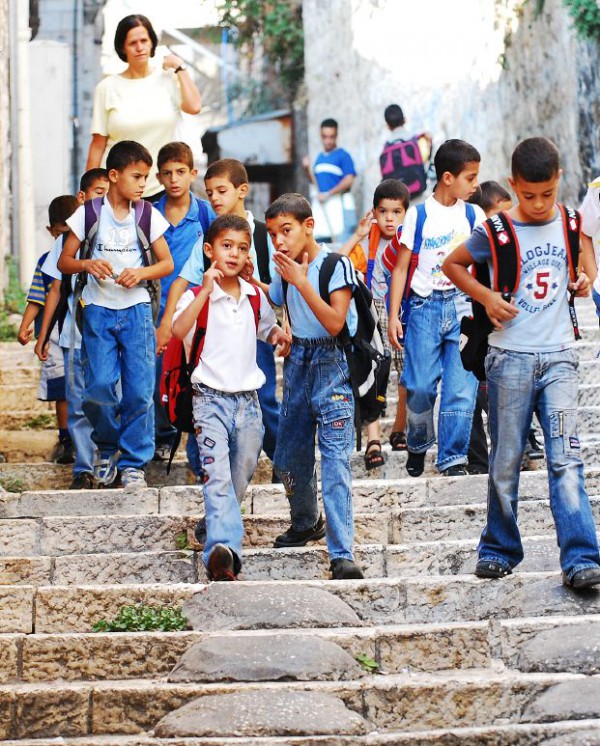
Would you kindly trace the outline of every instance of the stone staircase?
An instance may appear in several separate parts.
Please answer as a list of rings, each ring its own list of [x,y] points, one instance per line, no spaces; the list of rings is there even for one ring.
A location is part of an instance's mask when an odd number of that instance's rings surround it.
[[[366,478],[360,454],[353,458],[357,558],[366,572],[364,581],[330,582],[324,542],[297,549],[273,550],[271,541],[289,522],[283,488],[270,484],[270,465],[262,463],[244,501],[245,544],[243,583],[207,583],[192,531],[201,509],[201,496],[180,460],[168,481],[162,465],[153,465],[148,489],[126,493],[122,490],[66,491],[70,469],[34,461],[37,446],[19,433],[28,413],[36,413],[34,368],[20,349],[7,345],[0,357],[4,420],[14,444],[20,436],[28,463],[12,461],[0,438],[8,463],[0,464],[0,480],[14,491],[0,494],[0,739],[9,745],[170,746],[221,744],[313,746],[404,744],[434,745],[600,744],[600,590],[576,593],[562,586],[544,468],[522,473],[520,519],[527,557],[515,574],[500,581],[483,581],[472,576],[477,540],[485,521],[486,477],[440,478],[431,467],[421,479],[406,478],[403,454],[388,453],[385,467]],[[599,365],[595,359],[600,337],[589,303],[578,311],[586,337],[577,347],[581,357],[580,421],[588,492],[600,528]],[[91,632],[95,622],[113,619],[122,607],[137,604],[182,606],[190,627],[186,631]]]

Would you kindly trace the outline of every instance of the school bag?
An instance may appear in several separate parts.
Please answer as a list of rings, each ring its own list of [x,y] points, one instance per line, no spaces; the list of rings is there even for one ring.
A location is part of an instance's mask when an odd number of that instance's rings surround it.
[[[152,207],[151,203],[144,200],[133,201],[135,226],[138,241],[142,250],[142,257],[144,266],[149,266],[155,262],[150,242],[150,234]],[[92,258],[95,243],[98,230],[101,210],[105,197],[99,197],[84,202],[85,218],[84,238],[80,252],[80,259],[85,260]],[[80,272],[77,276],[73,292],[74,296],[73,304],[76,322],[81,332],[82,329],[82,310],[81,296],[88,279],[86,272]],[[156,322],[160,306],[160,280],[145,281],[150,296],[153,318]]]
[[[519,286],[521,263],[520,247],[512,221],[506,212],[501,212],[485,221],[483,225],[488,235],[490,244],[494,269],[494,290],[502,293],[503,299],[509,302]],[[481,381],[486,381],[485,360],[488,350],[488,335],[494,329],[482,303],[472,300],[473,316],[462,318],[459,346],[462,364],[466,371],[471,371]],[[579,252],[579,242],[581,219],[578,212],[564,205],[559,204],[565,236],[565,244],[567,248],[568,268],[571,281],[575,281]],[[472,270],[474,277],[483,285],[488,288],[492,287],[488,263],[474,263]],[[569,309],[575,340],[581,339],[574,304],[574,294],[570,293]]]
[[[407,140],[396,140],[385,143],[380,158],[380,166],[382,179],[398,179],[405,184],[412,198],[422,194],[427,188],[427,175],[421,149],[419,145],[419,140],[426,136],[422,133]]]
[[[401,321],[405,335],[410,313],[410,297],[411,281],[418,264],[420,252],[423,240],[422,234],[425,221],[427,217],[425,203],[416,205],[417,215],[413,244],[408,272],[401,302]],[[476,215],[475,210],[472,204],[465,202],[465,207],[466,215],[472,233],[474,227]]]
[[[366,254],[361,243],[355,245],[348,255],[352,263],[356,270],[364,275],[367,288],[371,289],[372,279],[376,257],[381,237],[381,232],[376,222],[372,222],[368,236],[368,246]]]
[[[271,283],[270,262],[269,249],[268,245],[266,224],[260,221],[254,221],[253,243],[257,259],[257,266],[261,282],[267,285]],[[207,271],[211,265],[211,259],[204,253],[204,271]]]
[[[203,350],[207,326],[210,303],[207,301],[202,308],[196,322],[196,328],[190,349],[190,356],[187,360],[183,341],[172,336],[163,355],[162,370],[159,385],[160,400],[164,406],[169,421],[177,430],[167,465],[167,474],[169,474],[173,458],[179,446],[183,432],[195,433],[192,405],[193,397],[192,373],[197,366]],[[253,312],[257,331],[260,318],[261,295],[256,287],[256,294],[247,296]],[[201,291],[201,286],[190,289],[195,297]]]

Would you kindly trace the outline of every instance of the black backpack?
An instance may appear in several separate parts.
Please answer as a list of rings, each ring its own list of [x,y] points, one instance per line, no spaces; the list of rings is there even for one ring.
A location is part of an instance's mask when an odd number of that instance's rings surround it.
[[[502,293],[504,299],[509,301],[519,287],[521,262],[519,243],[511,220],[506,212],[501,212],[482,223],[488,234],[495,273],[493,289]],[[459,345],[462,364],[465,370],[473,372],[479,381],[486,381],[485,360],[488,350],[488,335],[493,330],[493,326],[482,304],[472,300],[473,315],[462,319]],[[564,229],[570,279],[575,282],[578,262],[581,219],[578,212],[566,206],[559,204]],[[492,288],[488,264],[485,262],[473,264],[473,276],[485,287]],[[581,339],[574,304],[574,295],[572,292],[569,299],[569,310],[576,340]]]

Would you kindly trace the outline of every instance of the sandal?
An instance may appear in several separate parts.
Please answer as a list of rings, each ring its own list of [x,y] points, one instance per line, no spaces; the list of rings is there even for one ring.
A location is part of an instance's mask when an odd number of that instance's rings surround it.
[[[389,442],[393,451],[407,451],[407,445],[406,436],[404,431],[393,431],[390,435]]]
[[[382,453],[380,440],[372,440],[367,443],[364,457],[366,470],[370,471],[383,465],[385,461]],[[370,451],[368,450],[374,446],[377,447]]]

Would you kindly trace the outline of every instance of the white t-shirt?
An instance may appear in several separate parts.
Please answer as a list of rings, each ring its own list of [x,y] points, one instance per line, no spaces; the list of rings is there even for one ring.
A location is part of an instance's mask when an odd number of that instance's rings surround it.
[[[119,75],[111,75],[100,82],[95,89],[91,133],[108,137],[102,165],[105,165],[107,153],[114,144],[122,140],[134,140],[145,146],[153,157],[153,164],[148,178],[144,196],[148,197],[161,191],[162,187],[156,177],[156,161],[158,152],[162,146],[174,140],[175,128],[180,114],[181,104],[181,93],[177,76],[170,70],[155,69],[145,78],[130,79]]]
[[[74,348],[78,350],[81,346],[81,334],[76,324],[73,323],[73,294],[68,295],[68,309],[63,324],[58,342],[61,347],[66,348],[70,348],[71,344],[71,334],[74,326]],[[42,272],[57,280],[62,280],[62,273],[58,269],[57,264],[61,254],[63,245],[62,236],[60,236],[55,241],[42,267]],[[72,286],[75,286],[76,275],[72,275]]]
[[[228,294],[216,283],[209,297],[210,304],[204,342],[200,360],[191,377],[192,383],[199,383],[223,392],[232,393],[257,390],[265,383],[266,377],[256,363],[256,338],[266,341],[277,322],[275,315],[264,293],[257,287],[239,278],[241,292],[238,300]],[[187,290],[180,299],[173,318],[173,323],[195,297],[193,291]],[[260,293],[260,318],[257,330],[252,309],[247,296]],[[188,360],[196,327],[194,323],[183,342]]]
[[[454,286],[442,271],[441,267],[447,256],[470,236],[471,230],[464,201],[459,199],[453,206],[444,206],[432,195],[425,201],[426,217],[422,232],[422,240],[417,267],[413,275],[411,289],[420,296],[427,297],[435,290],[441,291],[452,290]],[[417,216],[417,206],[411,206],[405,216],[402,233],[402,244],[412,251],[418,247],[413,247]],[[485,221],[485,214],[479,206],[473,205],[475,212],[475,227]]]
[[[580,209],[582,217],[582,232],[591,237],[597,266],[600,267],[600,176],[589,187]],[[595,292],[600,293],[600,272],[596,277],[593,285]]]
[[[142,252],[137,235],[133,204],[127,217],[122,221],[115,218],[110,201],[105,197],[101,209],[98,229],[92,255],[92,259],[104,259],[112,264],[113,276],[104,280],[96,280],[90,273],[82,295],[84,305],[97,305],[116,310],[129,307],[139,303],[150,302],[150,297],[145,285],[128,288],[115,284],[115,280],[125,268],[135,269],[143,266]],[[85,208],[82,204],[66,222],[76,237],[83,242],[85,235]],[[156,209],[152,208],[150,228],[150,243],[156,241],[169,227],[169,223]]]

